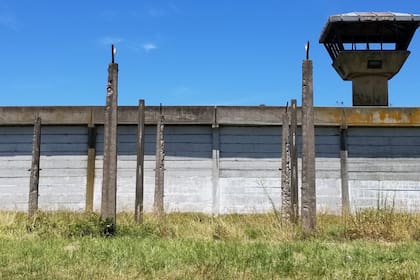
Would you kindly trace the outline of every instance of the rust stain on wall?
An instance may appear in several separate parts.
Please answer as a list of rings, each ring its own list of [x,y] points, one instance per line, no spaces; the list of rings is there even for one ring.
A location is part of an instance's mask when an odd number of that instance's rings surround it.
[[[237,124],[244,125],[281,125],[281,115],[285,107],[265,107],[255,106],[251,107],[231,106],[223,106],[219,107],[211,106],[165,106],[164,113],[168,123],[173,124],[197,124],[201,125],[217,123],[221,125]],[[343,125],[352,126],[420,126],[420,108],[358,107],[314,107],[315,126],[339,126]],[[47,125],[76,125],[92,123],[92,118],[95,124],[103,124],[104,106],[81,106],[79,107],[0,107],[0,125],[33,125],[34,116],[38,115],[43,119],[43,123]],[[137,106],[119,106],[119,124],[136,124]],[[159,111],[159,106],[146,106],[146,124],[155,124]],[[301,108],[298,108],[298,123],[301,124]]]
[[[336,126],[342,124],[350,126],[420,126],[420,108],[371,108],[373,107],[341,108],[334,107],[326,108],[321,107],[315,108],[316,116],[316,124],[321,125],[329,125]]]

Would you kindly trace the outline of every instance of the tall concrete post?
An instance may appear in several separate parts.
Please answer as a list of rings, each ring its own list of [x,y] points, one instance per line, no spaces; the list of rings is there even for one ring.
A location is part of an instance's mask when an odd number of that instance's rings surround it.
[[[103,167],[102,197],[101,206],[101,219],[111,222],[115,224],[116,220],[116,203],[117,181],[117,134],[118,112],[117,102],[118,90],[118,64],[114,63],[114,58],[115,50],[113,45],[112,48],[112,63],[108,65],[108,78],[106,102],[104,122],[104,144]]]
[[[291,99],[291,108],[290,115],[291,113],[290,130],[290,160],[291,176],[290,180],[291,188],[291,195],[292,213],[291,218],[292,222],[297,223],[298,221],[299,212],[298,183],[298,162],[297,139],[297,104],[296,99]]]
[[[137,143],[137,154],[136,177],[136,185],[135,208],[135,221],[138,223],[143,223],[143,209],[144,187],[144,149],[145,139],[144,141],[145,135],[145,103],[143,99],[139,100],[138,113],[138,120]]]
[[[304,236],[310,235],[316,229],[316,198],[315,163],[315,140],[314,121],[313,98],[313,74],[312,61],[308,59],[308,52],[307,54],[307,59],[303,61],[302,72],[302,199],[301,197],[302,205],[301,211],[302,219],[302,229]],[[309,49],[309,42],[306,48]]]
[[[33,216],[38,209],[39,185],[40,160],[40,155],[41,133],[41,120],[38,116],[35,121],[34,128],[32,146],[32,159],[30,179],[29,190],[28,213],[29,217]]]
[[[284,114],[283,112],[282,121],[282,154],[281,177],[281,188],[282,202],[281,206],[282,212],[282,217],[290,222],[290,220],[292,213],[291,193],[290,176],[291,178],[290,168],[289,131],[289,114],[287,110],[287,105]]]

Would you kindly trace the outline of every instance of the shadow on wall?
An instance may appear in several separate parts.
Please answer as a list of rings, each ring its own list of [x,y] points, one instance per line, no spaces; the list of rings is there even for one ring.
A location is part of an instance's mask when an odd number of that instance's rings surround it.
[[[348,157],[385,158],[420,158],[420,128],[388,127],[349,127],[348,132]],[[254,158],[281,159],[281,126],[222,126],[219,132],[219,146],[221,158]],[[171,157],[212,158],[213,141],[212,128],[208,126],[185,126],[166,125],[165,130],[165,155]],[[42,156],[67,155],[86,155],[88,147],[88,129],[84,126],[44,126],[42,130],[41,145],[41,152]],[[0,127],[0,156],[8,156],[31,155],[33,126],[14,126],[12,127]],[[340,132],[338,127],[316,127],[316,156],[324,158],[340,158]],[[136,142],[137,126],[119,126],[118,133],[118,155],[136,155]],[[155,126],[145,126],[145,155],[155,155]],[[103,126],[97,126],[96,149],[99,156],[103,154]],[[298,147],[302,146],[300,132],[298,132]],[[300,157],[301,152],[299,147],[298,152]]]
[[[348,151],[349,157],[383,158],[420,158],[420,128],[414,127],[353,127],[348,129]]]

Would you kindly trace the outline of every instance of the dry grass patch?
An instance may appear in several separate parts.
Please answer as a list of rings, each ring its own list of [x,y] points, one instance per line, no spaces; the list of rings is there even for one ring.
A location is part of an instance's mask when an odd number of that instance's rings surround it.
[[[120,213],[117,218],[117,230],[115,236],[104,236],[99,214],[94,213],[40,212],[30,219],[24,213],[0,212],[0,279],[215,279],[420,279],[420,242],[417,242],[420,230],[420,220],[418,215],[393,212],[389,210],[364,210],[345,218],[328,215],[318,215],[318,230],[312,238],[301,239],[299,227],[285,223],[280,224],[276,214],[234,215],[213,216],[193,213],[172,213],[158,217],[150,214],[146,215],[144,224],[136,225],[132,213]]]

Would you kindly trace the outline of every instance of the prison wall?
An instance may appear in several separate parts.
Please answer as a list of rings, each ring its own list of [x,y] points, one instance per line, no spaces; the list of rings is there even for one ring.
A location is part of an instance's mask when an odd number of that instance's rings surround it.
[[[165,210],[171,211],[217,213],[254,213],[267,212],[280,208],[281,196],[281,118],[282,108],[217,108],[175,108],[168,109],[164,134],[165,142]],[[33,127],[33,115],[45,112],[41,133],[40,189],[39,208],[46,210],[59,210],[63,209],[81,211],[85,209],[88,138],[88,125],[96,125],[96,147],[94,197],[94,209],[100,210],[102,176],[103,140],[103,124],[100,118],[103,108],[72,108],[73,121],[63,118],[66,108],[30,109],[31,115],[18,114],[13,121],[0,114],[0,209],[27,211]],[[389,119],[375,120],[369,112],[348,110],[347,115],[348,168],[350,203],[352,210],[368,207],[391,207],[411,211],[420,211],[420,128],[410,123],[392,123]],[[341,212],[341,187],[340,144],[341,110],[328,109],[319,109],[315,128],[317,207],[319,211],[337,213]],[[136,107],[120,109],[120,123],[118,129],[118,152],[117,211],[132,211],[134,207],[137,140]],[[152,107],[146,116],[145,143],[145,211],[152,211],[154,182],[156,127],[154,119],[157,115]],[[366,122],[364,114],[369,115],[371,123]],[[302,141],[298,130],[298,148]],[[352,118],[350,114],[357,114],[358,119]],[[408,113],[413,118],[417,111]],[[60,117],[51,117],[58,112]]]
[[[361,208],[372,207],[393,207],[404,210],[411,211],[420,211],[420,128],[383,127],[374,129],[362,127],[349,128],[349,182],[350,196],[352,204]]]
[[[46,126],[41,128],[41,159],[39,189],[39,207],[46,210],[65,209],[74,209],[79,210],[84,208],[84,201],[86,177],[87,145],[87,128],[78,126]],[[28,191],[31,160],[33,127],[27,126],[0,127],[0,199],[1,209],[10,210],[26,210],[28,206]]]

